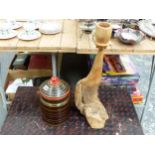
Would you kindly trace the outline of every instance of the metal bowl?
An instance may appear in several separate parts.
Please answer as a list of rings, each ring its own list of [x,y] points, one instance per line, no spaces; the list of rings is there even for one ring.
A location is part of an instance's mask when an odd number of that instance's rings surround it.
[[[130,44],[131,45],[139,43],[145,38],[145,36],[141,31],[132,29],[130,28],[124,28],[126,29],[122,29],[118,31],[116,36],[118,37],[120,41],[126,44]]]
[[[90,33],[95,29],[96,25],[96,20],[82,20],[81,24],[80,25],[80,29],[85,32],[88,33],[86,32]]]

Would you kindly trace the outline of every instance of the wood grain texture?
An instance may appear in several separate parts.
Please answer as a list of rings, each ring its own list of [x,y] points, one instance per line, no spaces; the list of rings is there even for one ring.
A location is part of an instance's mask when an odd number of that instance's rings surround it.
[[[101,80],[102,74],[102,70],[104,54],[104,49],[99,49],[94,61],[90,71],[88,75],[84,78],[79,80],[76,85],[75,90],[75,104],[80,113],[84,115],[87,121],[91,127],[92,128],[100,129],[104,127],[106,122],[106,121],[109,117],[105,109],[98,96],[99,96],[98,91]]]
[[[63,30],[62,31],[62,32],[54,35],[43,35],[43,33],[38,47],[40,50],[46,51],[50,50],[53,51],[51,50],[55,51],[59,51],[60,49],[62,35],[63,31]],[[62,29],[63,29],[63,24],[64,24],[63,20],[53,20],[55,21],[61,24],[62,24]]]
[[[17,37],[12,39],[6,40],[0,40],[0,51],[5,51],[7,52],[14,51],[18,52],[25,51],[36,53],[51,52],[57,52],[64,53],[68,52],[68,53],[72,52],[80,54],[95,54],[97,53],[97,49],[93,40],[93,35],[91,34],[85,34],[80,30],[79,23],[77,20],[56,20],[61,23],[62,23],[63,27],[63,32],[55,35],[42,35],[41,38],[33,41],[22,41],[17,38]],[[146,54],[148,55],[155,54],[155,40],[151,40],[150,38],[146,37],[147,38],[140,43],[141,44],[133,45],[126,45],[122,43],[117,39],[113,39],[112,37],[110,45],[104,50],[105,54]],[[20,31],[19,32],[23,30],[23,28],[21,28],[16,31]]]
[[[147,38],[140,43],[136,45],[128,45],[121,43],[118,39],[114,39],[112,38],[110,43],[108,47],[107,46],[107,50],[106,48],[104,52],[106,54],[155,54],[155,40],[151,40],[148,38]],[[97,49],[94,44],[93,39],[92,41],[90,35],[89,37],[89,43],[90,41],[89,45],[90,47],[86,49],[86,48],[79,46],[78,47],[77,53],[82,54],[95,54],[97,53]],[[85,45],[84,45],[85,47],[87,46]],[[88,41],[88,36],[87,39]],[[82,42],[84,42],[83,40]]]
[[[24,51],[25,49],[26,51],[33,50],[37,51],[39,49],[39,45],[41,38],[31,41],[27,41],[19,40],[17,44],[17,50],[23,51],[22,50]]]
[[[61,42],[60,48],[60,52],[76,52],[77,44],[77,24],[76,20],[64,20],[64,24],[62,37]]]
[[[91,49],[90,50],[90,46],[89,35],[82,32],[80,28],[80,24],[79,22],[78,22],[77,26],[78,24],[77,31],[77,53],[84,53],[84,55],[87,51],[89,53]]]
[[[21,70],[17,69],[19,70],[9,70],[8,73],[9,79],[13,80],[17,78],[31,78],[40,77],[44,77],[51,76],[52,75],[52,71],[49,69],[33,69],[25,70]]]

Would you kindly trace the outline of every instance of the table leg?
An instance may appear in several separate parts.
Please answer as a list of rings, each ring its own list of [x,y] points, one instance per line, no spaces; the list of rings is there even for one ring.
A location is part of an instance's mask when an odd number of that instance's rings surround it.
[[[150,93],[150,92],[152,85],[153,80],[155,72],[155,57],[153,54],[152,58],[152,62],[150,75],[149,82],[148,90],[146,96],[146,98],[144,106],[140,120],[141,124],[142,122],[144,117],[148,106],[149,105],[148,100]]]
[[[57,67],[57,72],[59,77],[60,77],[61,67],[62,63],[63,53],[58,53]]]
[[[55,77],[57,76],[57,72],[56,61],[56,53],[52,53],[52,76]]]

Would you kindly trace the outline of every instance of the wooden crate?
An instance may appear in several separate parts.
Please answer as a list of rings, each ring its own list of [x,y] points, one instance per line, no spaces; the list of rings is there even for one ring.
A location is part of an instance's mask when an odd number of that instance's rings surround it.
[[[6,90],[8,86],[10,80],[11,81],[12,81],[18,78],[28,78],[32,79],[30,78],[41,77],[45,77],[50,76],[52,75],[52,71],[48,69],[33,69],[29,70],[9,70],[8,73],[5,83],[4,90]],[[7,94],[8,96],[8,101],[12,101],[13,100],[15,95],[14,93]]]

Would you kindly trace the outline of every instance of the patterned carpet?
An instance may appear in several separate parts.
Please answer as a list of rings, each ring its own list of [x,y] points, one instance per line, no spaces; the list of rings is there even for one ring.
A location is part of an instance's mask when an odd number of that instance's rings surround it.
[[[124,135],[139,135],[143,134],[143,132],[135,110],[131,101],[131,99],[126,89],[117,88],[101,87],[100,90],[100,97],[108,113],[109,117],[104,128],[105,129],[97,129],[97,130],[90,128],[85,119],[73,105],[70,111],[68,120],[64,123],[57,127],[53,127],[48,125],[42,120],[41,116],[41,112],[39,104],[39,98],[36,93],[36,89],[31,87],[27,88],[26,87],[22,87],[18,89],[18,90],[14,101],[12,107],[11,107],[4,125],[0,134],[23,135],[38,135],[42,134],[47,135],[47,134],[62,135],[104,135],[119,135],[117,134]],[[74,99],[72,95],[70,103],[74,103]]]

